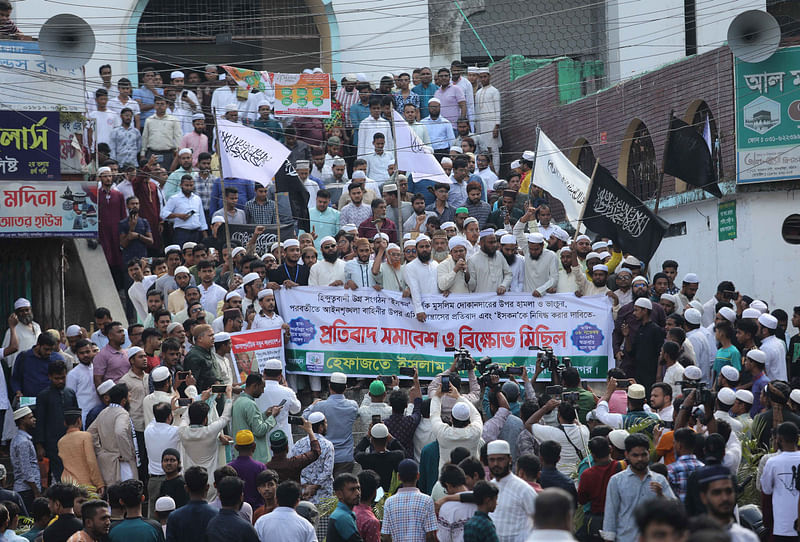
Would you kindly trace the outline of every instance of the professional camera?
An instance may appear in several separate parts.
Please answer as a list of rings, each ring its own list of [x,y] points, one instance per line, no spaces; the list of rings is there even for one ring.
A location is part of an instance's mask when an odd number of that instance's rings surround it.
[[[457,371],[468,371],[473,369],[473,364],[471,355],[468,350],[464,348],[446,347],[445,350],[447,352],[454,352],[454,357],[457,363]]]
[[[681,387],[684,398],[693,390],[695,390],[695,404],[698,405],[705,404],[712,399],[712,391],[708,389],[707,384],[701,381],[693,380],[683,380],[675,383]]]
[[[561,401],[569,404],[573,406],[577,406],[580,395],[580,392],[562,392],[561,397]]]
[[[545,347],[531,346],[528,350],[537,350],[537,363],[541,363],[541,365],[553,375],[557,374],[560,378],[563,372],[563,371],[571,366],[571,359],[568,357],[562,357],[560,361],[557,356],[554,355],[552,347]]]
[[[518,376],[522,375],[526,368],[510,366],[503,368],[497,363],[493,362],[491,357],[487,356],[478,360],[477,367],[480,374],[479,379],[479,383],[491,389],[494,387],[500,388],[500,383],[493,384],[491,378],[494,374],[500,379],[508,378],[510,375]]]

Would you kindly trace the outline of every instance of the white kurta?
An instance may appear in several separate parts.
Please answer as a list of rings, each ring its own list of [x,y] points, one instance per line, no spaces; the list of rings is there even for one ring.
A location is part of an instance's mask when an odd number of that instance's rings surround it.
[[[521,292],[525,291],[525,260],[520,254],[515,254],[515,259],[514,263],[509,265],[509,267],[512,273],[512,280],[510,290],[512,292]]]
[[[529,257],[529,244],[526,236],[524,232],[525,223],[520,220],[514,225],[513,233],[517,239],[517,243],[521,248],[524,256],[525,264],[525,286],[524,291],[532,293],[535,290],[544,295],[548,289],[558,285],[558,276],[559,258],[555,253],[545,248],[538,259],[534,260]]]
[[[783,343],[778,338],[773,335],[763,340],[760,348],[766,355],[766,366],[765,364],[766,374],[773,380],[787,380],[785,348]]]
[[[563,268],[559,267],[559,276],[558,280],[557,293],[573,293],[578,290],[578,286],[576,281],[572,273],[564,270]]]
[[[14,363],[18,353],[31,349],[36,343],[38,337],[41,333],[41,326],[36,322],[32,322],[29,326],[18,322],[15,328],[18,340],[18,349],[16,353],[5,357],[6,362],[8,366],[13,369]],[[2,346],[4,349],[10,344],[10,334],[8,329],[5,334]],[[2,386],[3,391],[6,386]]]
[[[201,300],[204,310],[216,316],[220,301],[223,301],[228,292],[224,288],[213,282],[207,289],[202,283],[198,285],[201,295]]]
[[[128,294],[135,309],[140,323],[144,323],[148,316],[147,301],[147,292],[149,289],[158,278],[156,275],[150,275],[148,276],[144,276],[142,281],[133,283],[128,290]]]
[[[445,260],[440,263],[437,269],[437,281],[439,290],[443,292],[448,291],[455,294],[469,293],[469,288],[465,279],[465,271],[454,272],[455,262],[450,255]]]
[[[291,428],[288,422],[288,415],[298,415],[301,411],[301,403],[297,398],[295,393],[291,388],[284,386],[273,380],[266,380],[264,392],[259,398],[255,399],[255,403],[261,411],[265,411],[269,408],[280,404],[283,399],[287,400],[281,411],[275,418],[276,424],[265,437],[269,443],[269,435],[277,430],[281,430],[286,434],[290,449],[293,445],[293,441]]]
[[[401,292],[405,290],[407,284],[404,278],[404,269],[406,264],[401,265],[400,269],[395,269],[387,262],[382,262],[378,273],[373,275],[376,284],[381,286],[384,290]]]
[[[72,389],[76,394],[78,405],[82,412],[82,420],[85,424],[86,417],[90,410],[101,403],[94,384],[93,377],[93,363],[86,365],[82,363],[78,363],[74,368],[67,373],[66,383],[66,387]]]
[[[255,315],[251,329],[273,329],[281,327],[284,322],[281,316],[274,312],[272,316],[268,316],[262,311]]]
[[[501,285],[508,291],[511,283],[512,277],[511,271],[504,257],[498,251],[493,258],[489,258],[487,254],[479,249],[472,256],[468,258],[469,288],[471,292],[496,292]]]
[[[415,313],[425,312],[422,303],[422,295],[438,294],[439,290],[437,286],[437,269],[439,264],[432,259],[427,263],[420,262],[418,258],[405,265],[403,273],[404,279],[410,290]]]
[[[209,415],[209,422],[207,426],[188,425],[188,409],[182,420],[179,430],[179,435],[184,452],[183,463],[183,468],[187,469],[193,466],[200,466],[205,467],[209,475],[209,491],[208,498],[212,500],[216,495],[216,491],[213,485],[213,474],[220,464],[221,448],[218,438],[225,426],[231,421],[231,400],[226,400],[223,412],[219,419],[212,422],[211,418],[216,415],[216,409],[212,406]]]
[[[337,259],[334,263],[330,263],[323,259],[319,259],[311,268],[309,274],[309,286],[327,286],[336,281],[340,281],[344,282],[345,272],[345,262],[341,259]]]

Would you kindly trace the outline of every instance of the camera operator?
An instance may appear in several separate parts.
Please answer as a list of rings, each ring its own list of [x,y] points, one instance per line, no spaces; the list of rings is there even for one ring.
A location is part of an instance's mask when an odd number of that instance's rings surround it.
[[[578,417],[581,423],[586,423],[586,416],[591,410],[595,409],[597,401],[597,397],[590,391],[582,386],[582,382],[577,368],[573,367],[567,367],[561,375],[561,380],[564,387],[564,392],[571,392],[578,393],[578,400],[576,406]]]
[[[608,400],[617,389],[617,379],[613,377],[609,379],[606,391],[597,406],[596,413],[599,421],[616,429],[626,429],[650,420],[651,424],[648,433],[652,433],[652,427],[658,423],[659,419],[651,410],[647,403],[645,390],[644,386],[634,383],[631,379],[627,391],[627,414],[618,414],[609,412]]]
[[[501,389],[508,400],[510,412],[519,418],[520,412],[521,404],[530,399],[537,399],[526,370],[525,368],[521,376],[523,384],[518,384],[514,375],[508,375],[509,380],[503,384]],[[484,388],[482,395],[483,399],[482,404],[483,413],[487,418],[493,415],[490,408],[490,389],[495,389],[499,387],[500,379],[500,375],[496,373],[492,373],[489,377],[489,386],[485,386],[483,381],[479,380],[479,384]]]
[[[588,453],[589,430],[577,420],[576,408],[573,404],[553,398],[525,421],[525,428],[530,430],[536,440],[540,443],[547,441],[555,441],[561,445],[561,455],[556,467],[558,471],[568,476],[575,471],[578,464]],[[544,415],[557,409],[558,426],[554,427],[539,423]]]
[[[522,420],[518,417],[512,414],[510,408],[508,401],[504,393],[496,388],[486,389],[489,394],[489,405],[493,416],[484,423],[482,437],[485,443],[488,443],[495,440],[503,440],[508,442],[510,447],[512,459],[512,463],[515,463],[518,455],[517,446],[517,440],[518,436],[524,427]],[[516,384],[507,381],[503,386],[504,390],[510,383],[512,391],[516,391]]]
[[[650,396],[650,406],[656,413],[661,420],[670,424],[674,421],[674,409],[672,404],[673,396],[672,388],[669,384],[662,382],[657,382],[652,386]]]
[[[480,443],[483,427],[480,414],[472,402],[458,392],[457,387],[451,386],[446,396],[440,388],[435,393],[429,392],[432,396],[431,409],[431,419],[432,431],[439,445],[439,458],[438,472],[448,460],[453,449],[460,446],[466,448],[474,457],[479,457]],[[442,404],[445,397],[449,398],[452,405],[451,414],[451,426],[442,420]]]
[[[449,379],[451,389],[461,390],[461,378],[458,373],[458,354],[455,355],[453,363],[450,368],[434,378],[430,383],[428,387],[428,397],[436,397],[441,388],[442,378],[446,377]],[[474,359],[470,356],[471,368],[468,372],[469,386],[469,393],[460,396],[473,405],[477,405],[480,399],[480,387],[474,370],[475,364]],[[452,409],[456,401],[449,394],[443,394],[441,398],[441,417],[450,417]]]

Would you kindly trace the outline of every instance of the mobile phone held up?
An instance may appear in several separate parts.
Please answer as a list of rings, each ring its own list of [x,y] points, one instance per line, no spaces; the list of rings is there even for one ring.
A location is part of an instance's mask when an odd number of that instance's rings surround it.
[[[302,416],[291,416],[291,414],[288,418],[288,423],[291,425],[296,425],[301,426],[303,425],[305,420]]]

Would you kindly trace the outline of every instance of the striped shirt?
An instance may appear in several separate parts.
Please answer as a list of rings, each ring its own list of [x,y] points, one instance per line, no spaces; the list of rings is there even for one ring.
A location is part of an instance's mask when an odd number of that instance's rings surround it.
[[[347,128],[351,128],[352,124],[350,116],[350,107],[359,101],[359,91],[354,88],[351,92],[347,92],[343,86],[337,89],[336,98],[340,104]]]

